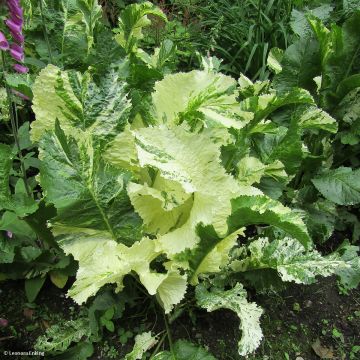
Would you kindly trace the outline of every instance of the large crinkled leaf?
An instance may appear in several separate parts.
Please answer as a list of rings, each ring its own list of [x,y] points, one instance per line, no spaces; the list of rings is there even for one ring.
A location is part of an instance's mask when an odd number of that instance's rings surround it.
[[[62,128],[68,132],[70,132],[70,125],[63,114],[62,109],[66,107],[66,105],[62,98],[57,95],[55,87],[59,76],[64,76],[56,66],[50,64],[46,68],[42,69],[37,77],[33,86],[33,93],[34,95],[32,108],[36,117],[36,121],[32,122],[31,127],[31,135],[32,141],[36,142],[39,141],[46,130],[54,129],[56,119],[58,119],[61,123]],[[70,84],[66,83],[66,88],[70,94],[72,93]],[[77,97],[73,96],[72,100],[75,101]]]
[[[184,340],[177,340],[173,346],[173,352],[167,351],[163,351],[156,354],[151,360],[217,360],[214,356],[209,353],[203,348],[188,341]]]
[[[129,178],[124,172],[104,163],[101,157],[101,149],[93,147],[92,137],[84,137],[80,143],[71,137],[67,138],[57,123],[55,132],[48,132],[44,134],[40,143],[40,152],[41,166],[39,179],[47,201],[54,204],[57,210],[57,215],[52,221],[58,234],[79,232],[88,233],[100,232],[105,236],[130,244],[141,238],[140,230],[141,220],[134,212],[126,193],[125,185]]]
[[[338,133],[342,144],[356,145],[356,144],[360,143],[360,104],[359,99],[360,93],[360,74],[358,74],[359,78],[359,84],[353,84],[355,87],[346,94],[338,105],[336,111],[336,117],[344,121],[343,126],[343,130]],[[356,85],[359,85],[357,88]]]
[[[295,118],[288,128],[283,126],[278,126],[272,133],[256,134],[253,139],[254,143],[254,148],[262,162],[269,165],[277,161],[281,161],[284,165],[285,169],[288,174],[295,174],[300,166],[303,158],[303,144],[301,140],[301,132],[296,120]]]
[[[346,167],[340,167],[340,168],[327,171],[312,180],[313,183],[325,198],[334,202],[340,205],[352,205],[360,202],[360,169],[353,170],[353,169]]]
[[[316,85],[313,79],[321,73],[321,62],[318,42],[310,38],[302,38],[287,48],[281,61],[282,71],[275,76],[273,82],[273,86],[277,89],[283,91],[288,91],[295,87],[299,87],[304,88],[310,91],[315,91]]]
[[[156,296],[158,301],[162,306],[166,313],[168,313],[172,310],[174,305],[179,303],[184,297],[186,291],[187,283],[187,279],[185,275],[180,275],[177,270],[172,270],[170,269],[167,275],[158,287]]]
[[[360,94],[360,81],[359,83],[359,87],[356,87],[350,91],[343,97],[336,110],[336,115],[345,122],[350,125],[354,125],[360,118],[360,104],[359,100]]]
[[[101,80],[99,85],[95,84],[89,73],[82,74],[72,71],[62,71],[53,65],[49,65],[40,72],[36,79],[33,89],[34,96],[33,103],[33,110],[37,119],[31,125],[31,137],[34,142],[40,141],[46,130],[54,130],[55,121],[58,120],[64,132],[80,140],[85,133],[91,133],[94,138],[100,141],[109,141],[113,138],[125,127],[130,111],[130,105],[124,89],[125,85],[119,78],[118,74],[111,72]]]
[[[348,240],[345,240],[341,246],[337,249],[335,253],[328,256],[333,258],[340,257],[341,259],[348,266],[339,266],[334,272],[340,277],[340,281],[342,285],[345,289],[353,289],[357,288],[360,282],[360,263],[359,250],[359,246],[355,246],[350,244]]]
[[[338,98],[338,99],[342,99],[348,94],[352,91],[357,88],[359,89],[360,87],[360,73],[356,74],[354,74],[347,77],[340,82],[337,87],[336,94]]]
[[[147,1],[140,4],[132,4],[126,7],[119,17],[119,27],[115,31],[117,34],[115,38],[119,45],[129,54],[135,51],[136,53],[138,41],[143,38],[143,28],[148,26],[152,23],[148,16],[149,15],[156,17],[165,22],[167,22],[167,18],[160,8]]]
[[[141,171],[138,158],[137,151],[135,145],[135,140],[134,135],[129,126],[126,126],[123,132],[117,135],[115,139],[110,143],[110,147],[108,149],[104,154],[104,158],[110,163],[116,166],[130,171],[139,176]]]
[[[152,233],[162,235],[176,227],[182,226],[188,218],[193,204],[193,199],[192,195],[185,192],[179,183],[169,180],[164,180],[158,175],[153,183],[153,187],[149,187],[146,183],[143,185],[135,183],[130,183],[127,189],[129,196],[134,207],[144,221],[146,226],[146,230]]]
[[[306,211],[306,216],[305,221],[309,231],[311,237],[315,243],[323,243],[327,241],[333,233],[335,228],[335,223],[339,215],[337,214],[336,204],[328,200],[322,198],[313,203],[302,204],[302,209]]]
[[[344,281],[344,285],[355,288],[360,279],[358,272],[360,263],[360,259],[357,254],[358,247],[343,247],[343,254],[336,252],[324,257],[317,250],[306,251],[303,245],[296,240],[291,238],[277,239],[271,242],[266,238],[261,238],[253,241],[248,247],[249,255],[245,259],[233,261],[230,266],[233,271],[242,272],[260,269],[272,269],[276,270],[283,281],[294,282],[300,284],[310,284],[316,282],[316,277],[321,276],[326,277],[337,273]]]
[[[194,129],[201,125],[207,127],[217,127],[234,128],[239,129],[246,125],[254,116],[250,113],[241,111],[236,100],[236,95],[234,91],[236,86],[235,80],[228,76],[218,73],[195,70],[187,73],[180,73],[168,75],[162,80],[156,83],[152,96],[158,123],[166,123],[169,127],[185,121]]]
[[[175,127],[171,129],[159,128],[143,128],[133,132],[136,154],[130,158],[137,159],[139,168],[156,171],[152,178],[140,175],[137,184],[131,183],[128,188],[128,192],[134,207],[150,230],[155,231],[159,236],[158,241],[159,247],[169,254],[176,254],[187,248],[193,248],[199,240],[195,230],[199,222],[205,225],[212,224],[217,232],[223,234],[227,233],[227,225],[226,220],[231,211],[230,200],[235,197],[238,192],[237,182],[230,175],[226,174],[220,163],[220,156],[219,145],[214,144],[208,137],[202,134],[189,133],[181,127]],[[122,165],[117,163],[111,153],[123,153],[122,146],[128,147],[128,141],[120,135],[109,148],[105,156],[110,161],[115,160],[115,164]],[[148,201],[143,199],[144,195]]]
[[[102,286],[108,283],[113,283],[117,284],[117,291],[123,290],[123,278],[134,271],[139,277],[140,281],[151,295],[157,295],[160,299],[166,313],[170,312],[174,304],[178,303],[184,296],[186,289],[186,277],[181,275],[177,272],[172,270],[167,273],[158,273],[150,269],[150,263],[162,253],[155,250],[155,241],[145,238],[129,247],[118,243],[108,238],[104,238],[102,234],[69,234],[58,237],[59,244],[66,254],[72,254],[75,259],[79,261],[79,269],[77,273],[77,278],[73,286],[68,293],[76,302],[80,304],[85,302],[89,297],[95,295]]]
[[[288,176],[284,169],[284,165],[279,161],[277,160],[272,163],[267,165],[263,164],[260,160],[254,157],[250,156],[246,156],[241,159],[237,166],[238,173],[237,178],[240,184],[247,186],[251,185],[255,183],[259,183],[263,176],[269,176],[275,179],[286,179]]]
[[[291,13],[291,18],[290,25],[294,33],[298,35],[300,38],[304,38],[308,37],[313,33],[306,17],[308,15],[312,15],[317,18],[323,21],[327,21],[334,8],[331,4],[324,4],[320,6],[310,10],[304,11],[300,11],[294,8]]]
[[[350,14],[355,11],[358,10],[360,10],[360,2],[359,4],[358,0],[344,0],[343,3],[343,7],[344,11],[346,14]]]
[[[335,119],[328,114],[324,111],[314,106],[309,106],[311,107],[306,107],[298,110],[294,116],[298,119],[298,126],[302,129],[307,129],[316,130],[321,129],[332,133],[336,133],[338,129],[338,125]]]
[[[284,206],[279,202],[271,199],[263,195],[258,195],[254,196],[241,196],[236,199],[232,200],[232,213],[228,220],[230,232],[250,224],[268,224],[279,228],[298,240],[307,248],[311,247],[311,241],[306,227],[302,219],[301,214]]]
[[[237,283],[233,289],[227,291],[216,288],[209,292],[203,285],[198,285],[196,288],[196,297],[198,306],[204,308],[209,312],[211,312],[223,308],[234,311],[238,316],[240,320],[240,329],[242,333],[242,336],[238,344],[239,348],[239,355],[244,356],[251,353],[257,349],[263,337],[262,331],[260,327],[260,318],[263,312],[263,310],[254,303],[248,302],[246,291],[240,283]]]
[[[135,338],[135,343],[133,349],[130,353],[126,354],[124,360],[141,360],[145,352],[154,346],[157,342],[157,341],[156,337],[152,336],[150,332],[144,332],[144,333],[136,335]]]

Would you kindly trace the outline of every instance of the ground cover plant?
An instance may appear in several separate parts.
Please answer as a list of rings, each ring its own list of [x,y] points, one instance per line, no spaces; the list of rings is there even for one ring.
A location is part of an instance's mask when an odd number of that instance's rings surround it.
[[[319,277],[336,276],[342,293],[348,293],[357,288],[360,278],[358,205],[360,201],[359,142],[359,38],[360,10],[349,2],[347,12],[336,12],[337,25],[328,25],[335,7],[330,4],[292,12],[293,44],[286,49],[272,48],[266,61],[270,79],[253,81],[243,74],[233,77],[220,72],[221,59],[202,55],[199,68],[179,72],[181,54],[172,38],[164,38],[154,49],[144,39],[147,30],[155,24],[166,24],[168,20],[162,9],[149,2],[128,5],[121,12],[114,30],[96,0],[47,1],[43,2],[9,0],[1,10],[7,19],[0,34],[2,61],[0,172],[0,277],[1,281],[25,279],[24,291],[30,304],[34,302],[48,278],[59,289],[68,288],[67,296],[81,306],[77,316],[47,326],[35,342],[34,349],[56,359],[89,358],[105,333],[117,333],[122,344],[134,337],[133,347],[122,359],[215,359],[206,349],[186,340],[173,341],[169,325],[184,313],[192,314],[199,308],[211,313],[224,308],[238,316],[237,356],[241,358],[253,353],[263,341],[261,322],[263,310],[252,298],[253,291],[264,294],[283,288],[285,283],[313,285]],[[136,317],[146,317],[149,311],[163,318],[163,328],[116,328],[129,311]],[[102,358],[116,358],[116,351],[108,347]],[[325,246],[335,233],[341,239],[332,246]]]

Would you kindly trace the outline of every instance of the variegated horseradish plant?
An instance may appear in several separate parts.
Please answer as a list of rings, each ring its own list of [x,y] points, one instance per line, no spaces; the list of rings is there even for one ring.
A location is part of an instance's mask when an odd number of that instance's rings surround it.
[[[271,191],[272,184],[285,186],[295,177],[299,163],[311,155],[302,140],[306,135],[322,133],[328,138],[337,131],[337,121],[319,108],[308,91],[296,87],[283,91],[274,89],[269,81],[253,83],[243,75],[237,80],[218,72],[212,59],[203,59],[203,70],[173,73],[163,70],[163,79],[149,76],[154,85],[142,91],[140,99],[136,95],[135,77],[142,77],[141,71],[158,70],[171,58],[172,45],[166,42],[150,56],[138,47],[143,27],[150,23],[146,15],[165,16],[149,3],[129,6],[122,15],[115,38],[127,55],[99,81],[95,81],[90,70],[82,73],[48,65],[37,75],[33,88],[33,109],[36,119],[31,125],[31,140],[39,147],[40,173],[37,179],[41,187],[45,201],[56,208],[56,216],[50,219],[49,226],[57,243],[66,254],[72,255],[79,264],[76,281],[67,294],[82,305],[106,284],[115,284],[115,291],[120,292],[124,289],[123,279],[129,275],[134,276],[150,295],[154,295],[166,314],[170,313],[184,298],[189,287],[195,287],[197,305],[209,311],[226,308],[234,311],[240,319],[239,355],[252,353],[259,346],[262,336],[260,325],[261,308],[248,300],[243,284],[257,284],[257,270],[268,270],[274,279],[309,284],[318,276],[338,275],[343,285],[348,288],[357,287],[359,260],[356,247],[345,242],[335,253],[325,256],[317,252],[303,220],[306,213],[283,205]],[[259,236],[238,241],[248,225],[259,225]],[[274,122],[273,117],[280,118],[284,110],[286,117]]]

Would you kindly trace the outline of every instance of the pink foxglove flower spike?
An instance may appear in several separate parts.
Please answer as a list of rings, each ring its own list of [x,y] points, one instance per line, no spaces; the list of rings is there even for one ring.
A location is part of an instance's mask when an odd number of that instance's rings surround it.
[[[13,69],[17,72],[23,74],[27,73],[29,70],[27,67],[21,64],[24,60],[24,50],[23,46],[24,41],[24,37],[22,33],[23,19],[23,11],[19,0],[7,0],[6,3],[9,10],[10,18],[5,20],[5,23],[9,30],[11,35],[14,42],[10,45],[5,36],[1,31],[0,34],[0,50],[7,51],[9,50],[11,56],[14,60],[19,62],[12,65]],[[23,99],[28,99],[28,97],[21,93],[17,91],[12,92]]]

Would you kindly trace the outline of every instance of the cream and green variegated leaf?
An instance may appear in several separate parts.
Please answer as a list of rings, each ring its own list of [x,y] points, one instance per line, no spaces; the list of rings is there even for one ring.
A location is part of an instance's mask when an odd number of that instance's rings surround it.
[[[292,210],[284,206],[279,202],[264,195],[260,195],[246,196],[244,195],[232,200],[232,213],[228,220],[229,227],[229,231],[232,232],[244,226],[252,224],[268,224],[276,227],[298,240],[306,248],[312,248],[312,242],[302,218],[302,214],[298,211]]]
[[[141,49],[137,49],[137,57],[139,58],[150,68],[161,70],[164,70],[165,65],[172,60],[173,60],[176,53],[177,48],[175,44],[169,39],[165,39],[158,48],[155,48],[154,53],[151,55]]]
[[[88,72],[83,75],[74,71],[62,71],[54,65],[49,65],[41,71],[34,84],[33,91],[33,110],[37,119],[31,125],[31,137],[34,142],[40,141],[46,130],[54,130],[56,118],[65,133],[81,141],[85,133],[89,133],[97,141],[107,142],[113,139],[124,128],[127,123],[130,111],[130,104],[124,89],[125,83],[121,81],[115,72],[111,72],[101,80],[99,86],[94,82]]]
[[[88,319],[81,317],[75,320],[68,320],[61,324],[55,324],[50,327],[46,329],[46,334],[38,337],[34,346],[34,349],[38,351],[46,352],[50,354],[56,354],[64,352],[72,343],[77,343],[86,340],[91,336],[91,332]]]
[[[160,124],[164,123],[170,127],[186,121],[192,130],[204,127],[216,128],[218,127],[239,129],[243,127],[253,118],[253,114],[245,111],[241,111],[237,101],[235,92],[236,84],[235,80],[228,76],[218,73],[196,70],[186,73],[180,73],[168,75],[162,80],[156,83],[152,97],[155,108],[156,123]]]
[[[250,156],[246,156],[239,161],[237,168],[238,172],[237,178],[240,184],[245,185],[251,185],[255,183],[259,183],[263,176],[269,176],[276,179],[282,180],[286,180],[288,176],[284,169],[284,165],[278,160],[272,163],[267,165],[263,164],[260,160],[254,157]]]
[[[120,46],[129,54],[136,52],[138,43],[143,37],[143,29],[151,24],[151,20],[149,19],[148,15],[155,17],[167,23],[167,18],[160,8],[154,5],[150,2],[147,1],[140,4],[132,4],[126,7],[119,17],[119,27],[114,31],[116,32],[115,39]]]
[[[67,138],[57,122],[55,131],[45,133],[40,142],[40,155],[41,163],[39,180],[48,203],[53,203],[57,211],[57,216],[51,222],[57,234],[72,232],[90,233],[101,232],[104,236],[129,244],[141,238],[141,219],[134,212],[126,192],[125,186],[129,179],[129,175],[123,170],[119,170],[101,160],[101,149],[93,146],[91,136],[83,137],[81,143],[71,137]]]
[[[293,116],[293,118],[297,119],[297,122],[300,129],[321,130],[327,131],[332,133],[336,133],[338,129],[338,125],[336,120],[327,113],[319,108],[312,106],[305,106],[298,109]]]
[[[310,242],[306,227],[299,215],[275,201],[261,194],[260,190],[247,186],[241,186],[238,192],[244,194],[236,199],[232,200],[233,208],[232,215],[228,218],[229,230],[228,235],[222,237],[218,235],[212,226],[197,226],[197,233],[200,240],[195,248],[184,252],[174,257],[174,264],[178,263],[181,266],[189,270],[190,280],[190,284],[197,284],[199,277],[209,274],[217,273],[228,265],[230,251],[236,244],[238,236],[243,234],[244,228],[241,227],[251,224],[267,224],[275,226],[289,233],[294,235],[307,244]]]
[[[83,16],[81,21],[84,23],[86,32],[88,51],[88,53],[94,44],[94,34],[97,23],[102,17],[102,7],[99,5],[97,0],[77,0],[77,5]]]
[[[292,175],[296,174],[300,167],[303,159],[306,155],[307,149],[304,145],[301,138],[302,132],[297,123],[297,119],[293,119],[288,127],[278,125],[276,129],[272,132],[263,134],[257,134],[253,138],[253,148],[258,158],[264,163],[269,165],[280,160],[284,166],[287,174]]]
[[[294,88],[286,92],[283,92],[272,90],[268,93],[257,96],[248,97],[244,100],[240,102],[240,106],[241,110],[254,113],[254,120],[252,124],[253,125],[266,118],[273,112],[278,109],[285,106],[292,105],[296,105],[305,104],[314,105],[315,103],[313,98],[308,91],[298,88]]]
[[[238,87],[240,97],[241,99],[245,99],[251,97],[260,95],[269,92],[270,82],[269,80],[261,81],[257,81],[254,83],[248,78],[245,75],[241,74],[238,80],[239,89]]]
[[[197,231],[200,240],[195,249],[186,251],[175,258],[180,264],[184,260],[188,265],[188,269],[190,272],[189,280],[190,284],[195,285],[199,284],[199,277],[203,277],[209,274],[219,273],[224,268],[227,266],[230,260],[229,254],[231,249],[235,246],[239,235],[243,235],[244,228],[239,229],[224,238],[219,237],[212,226],[198,226]]]
[[[275,47],[270,50],[267,60],[267,64],[270,69],[276,74],[280,73],[282,70],[281,60],[282,60],[284,54],[284,50],[276,47]]]
[[[181,227],[188,219],[193,203],[193,198],[191,194],[185,193],[179,184],[175,182],[162,180],[161,183],[157,180],[161,177],[157,176],[155,187],[150,187],[146,184],[143,185],[135,183],[130,183],[127,189],[130,198],[135,209],[144,220],[148,231],[155,234],[164,234],[177,227]],[[176,199],[176,195],[179,195],[179,199]],[[185,197],[187,199],[181,199]]]
[[[57,237],[59,244],[66,254],[71,254],[79,263],[79,267],[76,280],[72,287],[68,293],[77,303],[82,304],[91,296],[95,295],[102,286],[109,283],[113,283],[117,285],[117,291],[121,291],[124,287],[123,282],[124,277],[132,273],[136,273],[140,281],[147,290],[150,295],[157,295],[166,313],[171,312],[172,306],[181,301],[185,293],[187,284],[186,277],[175,271],[170,271],[166,273],[158,273],[150,269],[150,263],[162,253],[157,251],[155,241],[147,238],[135,243],[130,247],[118,243],[110,238],[105,238],[103,233],[93,234],[69,233]]]
[[[334,274],[338,274],[343,282],[344,286],[351,288],[356,287],[360,280],[360,275],[357,273],[360,265],[360,259],[357,254],[358,247],[346,245],[342,247],[341,251],[335,252],[326,256],[322,256],[317,250],[306,251],[305,247],[298,241],[292,238],[277,239],[271,242],[266,238],[260,238],[250,243],[247,248],[249,256],[243,259],[233,261],[229,267],[234,271],[239,272],[243,272],[261,269],[272,269],[276,270],[283,281],[288,281],[300,284],[310,284],[316,282],[316,277],[321,276],[326,277]]]
[[[202,134],[190,133],[178,126],[171,129],[161,128],[144,128],[132,131],[134,139],[136,153],[127,158],[132,160],[137,159],[139,168],[148,169],[147,176],[139,172],[138,182],[131,182],[128,186],[128,193],[135,210],[140,214],[148,231],[158,235],[158,246],[170,255],[181,252],[187,248],[193,248],[199,240],[195,230],[199,223],[206,225],[212,224],[217,232],[224,235],[227,233],[227,218],[231,212],[231,199],[238,195],[238,185],[234,178],[226,173],[220,162],[220,146],[213,143],[210,138]],[[120,134],[123,143],[116,138],[105,153],[105,158],[116,165],[121,166],[114,158],[113,153],[123,153],[122,145],[128,148],[129,138],[124,138]],[[135,161],[130,165],[134,167]]]
[[[247,301],[247,292],[239,282],[230,290],[224,290],[216,288],[209,291],[201,284],[196,287],[196,298],[198,306],[203,308],[210,312],[220,309],[228,309],[234,311],[238,316],[240,320],[240,328],[242,335],[238,345],[239,355],[244,356],[251,353],[257,349],[263,337],[263,334],[260,325],[260,318],[263,312],[263,310],[254,303]]]
[[[154,336],[152,336],[151,332],[145,332],[135,336],[135,343],[133,349],[130,353],[126,354],[124,360],[141,360],[143,357],[144,353],[153,347],[158,341],[158,339]]]

